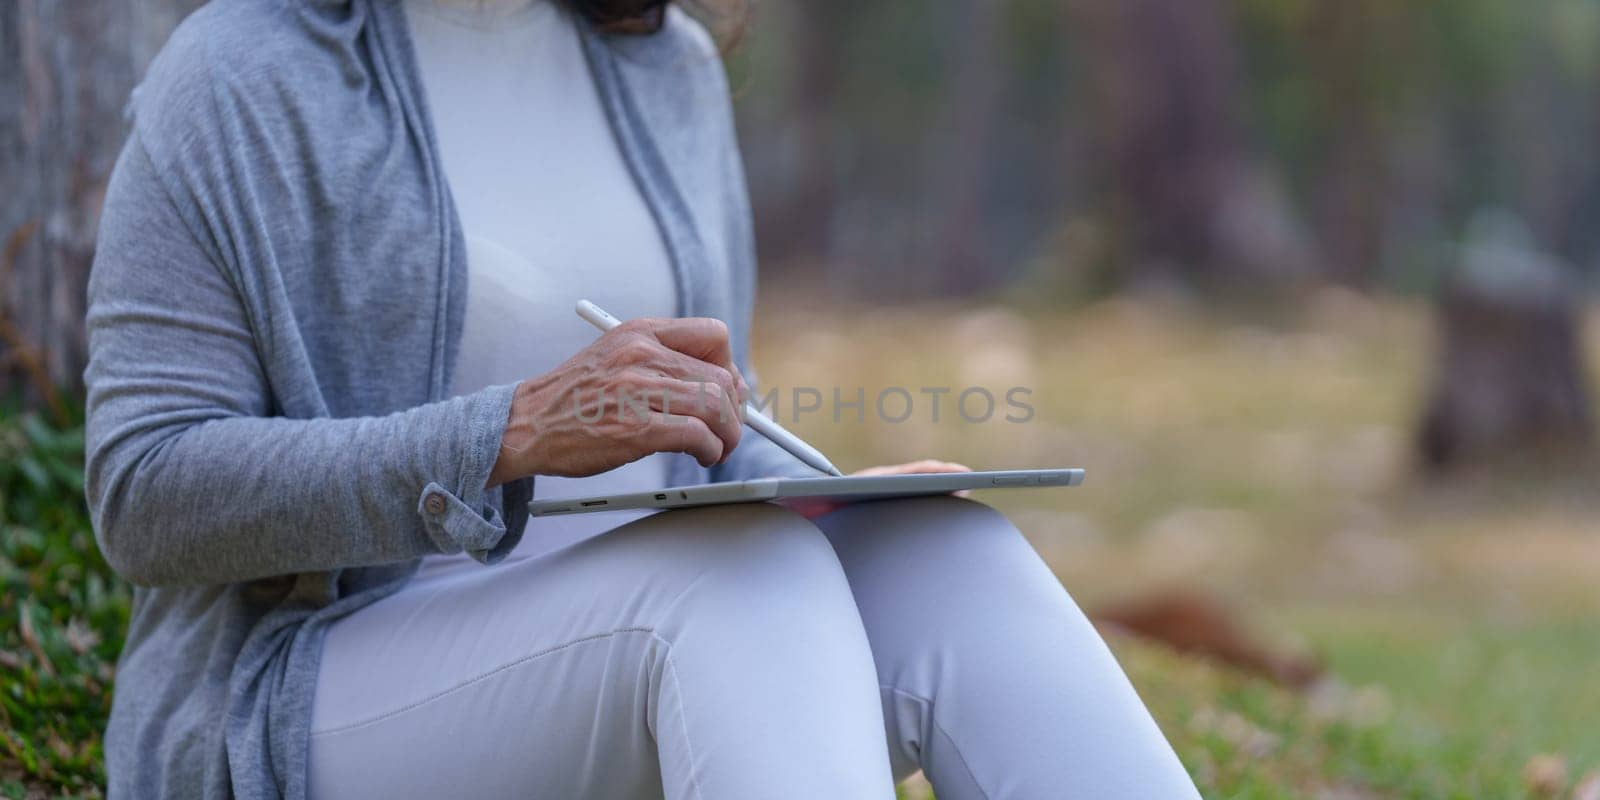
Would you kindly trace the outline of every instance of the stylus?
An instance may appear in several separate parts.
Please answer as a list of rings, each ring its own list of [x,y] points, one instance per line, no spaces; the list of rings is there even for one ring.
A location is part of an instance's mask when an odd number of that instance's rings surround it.
[[[834,476],[842,476],[842,472],[829,461],[823,454],[764,415],[753,404],[746,402],[743,407],[745,423],[808,465]],[[576,313],[601,331],[608,331],[620,325],[621,321],[588,300],[580,300],[576,306]]]

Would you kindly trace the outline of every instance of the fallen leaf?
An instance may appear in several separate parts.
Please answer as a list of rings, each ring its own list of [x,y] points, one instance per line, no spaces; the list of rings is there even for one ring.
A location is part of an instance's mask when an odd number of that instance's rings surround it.
[[[79,655],[83,655],[100,643],[100,637],[94,630],[76,618],[72,618],[67,625],[64,636],[69,647]]]
[[[24,644],[32,653],[39,662],[41,672],[50,677],[54,677],[56,673],[53,665],[40,643],[33,626],[31,608],[29,604],[24,603],[19,610],[19,631]]]
[[[1523,769],[1523,778],[1530,796],[1541,798],[1555,798],[1566,786],[1568,778],[1566,761],[1563,756],[1556,754],[1539,754],[1530,758]]]

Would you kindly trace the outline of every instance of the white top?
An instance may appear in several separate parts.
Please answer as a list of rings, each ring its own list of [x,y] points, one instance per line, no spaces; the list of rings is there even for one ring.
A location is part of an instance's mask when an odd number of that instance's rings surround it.
[[[576,301],[587,297],[622,318],[676,315],[678,289],[661,234],[619,149],[599,100],[571,13],[552,0],[405,0],[405,9],[447,179],[467,241],[468,290],[464,326],[451,392],[461,394],[546,373],[599,335],[572,312]],[[667,463],[654,455],[604,474],[578,480],[541,476],[534,481],[538,498],[653,490],[666,485]],[[637,516],[621,512],[532,522],[516,555],[526,555],[607,529]]]

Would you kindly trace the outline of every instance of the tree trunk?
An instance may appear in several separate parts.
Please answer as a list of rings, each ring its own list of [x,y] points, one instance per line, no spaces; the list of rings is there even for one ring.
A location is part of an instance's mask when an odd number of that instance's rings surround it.
[[[1378,0],[1318,0],[1310,15],[1305,33],[1305,45],[1314,86],[1312,97],[1317,121],[1315,167],[1316,185],[1312,190],[1313,222],[1328,278],[1353,287],[1368,288],[1378,276],[1384,249],[1385,199],[1390,196],[1381,127],[1381,94],[1371,87],[1385,78],[1375,72],[1382,69],[1383,26],[1378,17]]]
[[[1419,435],[1419,456],[1424,470],[1436,474],[1467,467],[1480,468],[1506,463],[1562,461],[1592,454],[1595,432],[1580,346],[1581,321],[1570,274],[1560,263],[1535,251],[1521,222],[1502,213],[1477,218],[1457,272],[1440,302],[1438,364]]]
[[[1230,5],[1222,0],[1068,0],[1091,66],[1093,105],[1107,161],[1107,173],[1133,281],[1249,288],[1267,281],[1296,278],[1308,269],[1309,255],[1277,178],[1248,144],[1241,118],[1243,82],[1236,62]]]
[[[199,5],[199,0],[87,0],[81,3],[52,0],[13,0],[0,6],[0,184],[5,192],[0,211],[0,394],[21,388],[25,405],[50,407],[58,416],[66,413],[57,391],[79,389],[87,352],[84,329],[85,289],[105,183],[127,130],[121,113],[133,84],[182,15]]]
[[[935,129],[929,135],[926,202],[923,263],[931,267],[932,286],[918,287],[935,295],[966,296],[995,283],[998,277],[989,256],[984,197],[989,175],[995,108],[1003,77],[999,62],[1002,4],[987,0],[967,0],[950,6],[952,20],[958,23],[949,27],[950,52],[956,56],[947,84],[946,98]]]
[[[778,130],[766,132],[785,139],[786,163],[778,182],[783,187],[768,208],[759,208],[757,213],[763,262],[809,268],[831,261],[835,204],[835,120],[839,86],[839,65],[842,58],[839,25],[848,13],[839,0],[816,0],[803,5],[785,6],[773,9],[782,16],[774,20],[779,30],[791,31],[785,45],[788,65],[786,107]],[[768,186],[752,186],[758,204],[772,189]]]

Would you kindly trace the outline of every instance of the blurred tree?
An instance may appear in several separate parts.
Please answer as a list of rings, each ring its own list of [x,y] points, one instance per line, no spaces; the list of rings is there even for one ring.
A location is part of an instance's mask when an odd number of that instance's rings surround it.
[[[945,5],[950,44],[947,50],[954,55],[952,75],[947,81],[939,121],[929,135],[929,159],[924,171],[928,183],[923,195],[931,209],[924,215],[927,251],[921,261],[927,266],[932,294],[965,296],[992,285],[998,270],[989,257],[984,196],[989,172],[997,99],[1004,80],[999,61],[999,25],[1003,4],[992,0],[964,0]]]
[[[1308,272],[1312,258],[1278,178],[1249,142],[1242,114],[1244,79],[1236,59],[1231,3],[1226,0],[1067,0],[1091,67],[1091,109],[1100,129],[1113,208],[1134,282],[1175,282],[1219,288],[1242,288],[1297,279]]]
[[[1313,171],[1316,183],[1310,201],[1312,219],[1328,278],[1347,284],[1366,287],[1374,279],[1382,256],[1386,186],[1388,182],[1381,118],[1384,86],[1392,81],[1382,74],[1386,65],[1382,50],[1386,31],[1381,6],[1393,5],[1380,0],[1317,0],[1308,16],[1304,33],[1312,94],[1316,94],[1314,110],[1319,157]]]
[[[834,28],[847,11],[845,0],[814,0],[777,9],[786,16],[762,19],[792,32],[786,39],[788,67],[786,86],[788,113],[788,145],[794,164],[784,185],[778,189],[778,206],[770,217],[782,223],[763,226],[762,251],[777,260],[814,264],[829,257],[835,199],[834,192],[833,129],[840,82],[841,38]]]
[[[26,383],[25,402],[57,405],[55,387],[77,387],[86,358],[84,292],[105,184],[125,134],[122,110],[135,81],[181,17],[200,4],[200,0],[84,0],[78,3],[49,0],[12,0],[0,4],[0,187],[0,233],[4,242],[0,272],[0,392]]]

